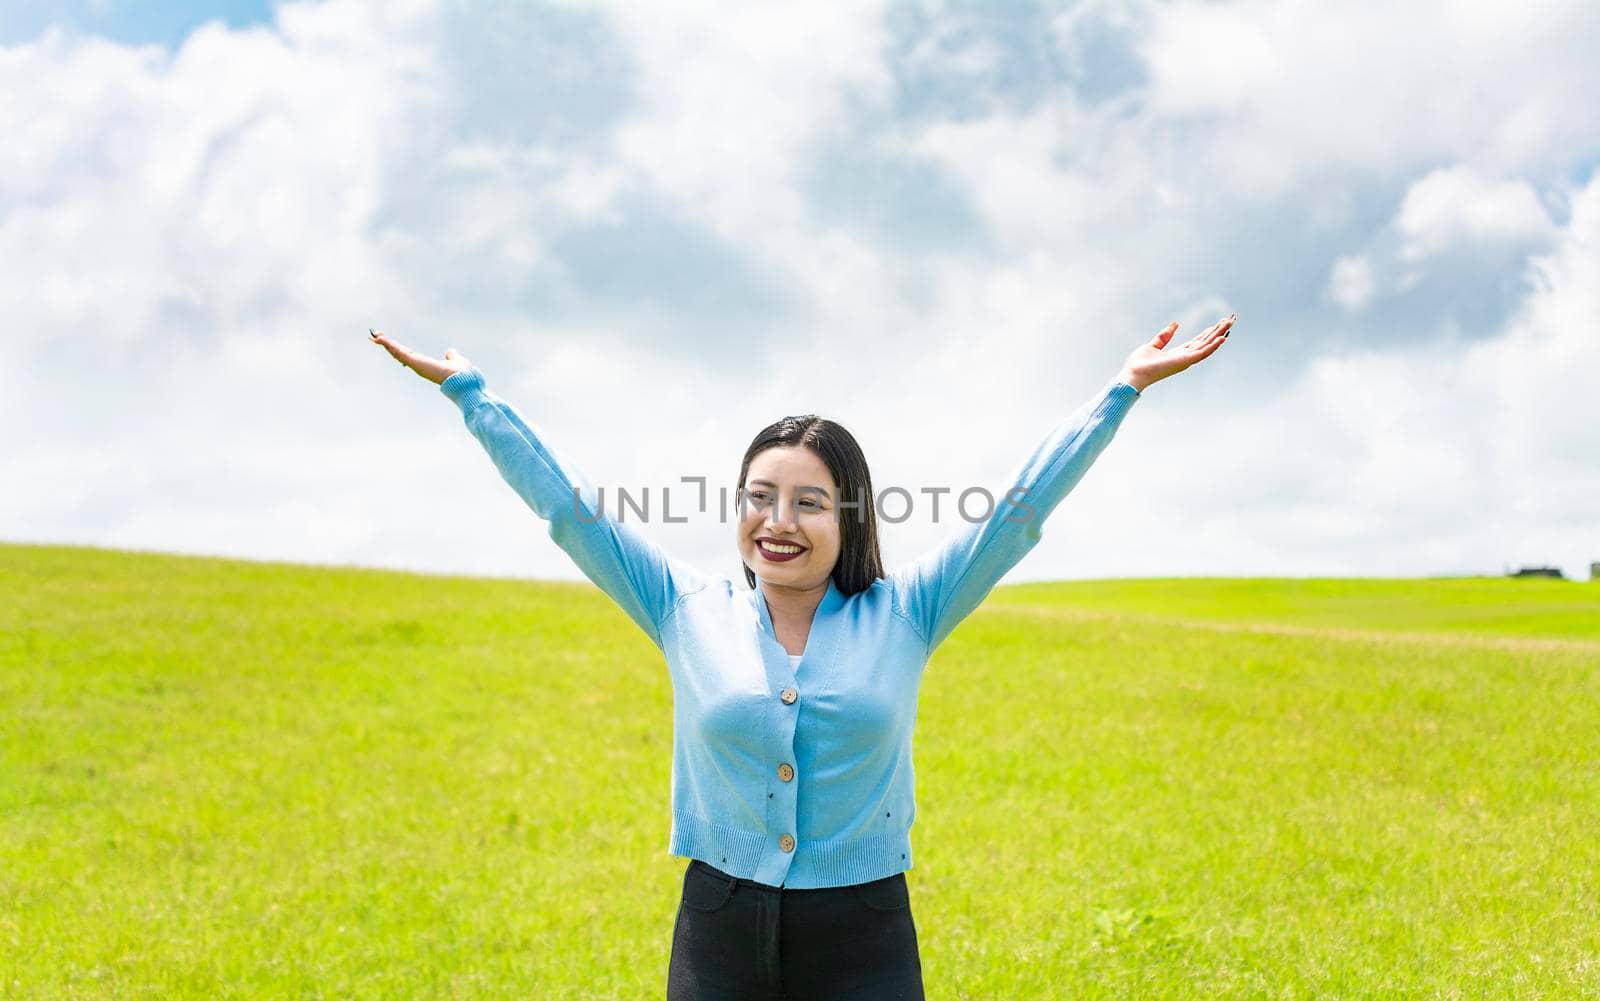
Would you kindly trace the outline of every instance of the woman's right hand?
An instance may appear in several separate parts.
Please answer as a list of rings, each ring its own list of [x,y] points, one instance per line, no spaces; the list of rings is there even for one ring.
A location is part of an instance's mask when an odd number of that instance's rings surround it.
[[[374,343],[383,346],[395,359],[432,383],[439,384],[451,375],[473,367],[471,362],[453,348],[448,349],[441,360],[417,352],[386,337],[380,330],[369,331],[369,339]]]

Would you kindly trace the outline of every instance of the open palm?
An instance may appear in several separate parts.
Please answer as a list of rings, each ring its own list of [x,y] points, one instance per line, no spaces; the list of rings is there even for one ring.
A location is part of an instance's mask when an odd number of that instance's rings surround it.
[[[1122,379],[1141,392],[1149,385],[1186,369],[1214,353],[1225,340],[1237,314],[1230,314],[1186,342],[1170,350],[1166,349],[1180,324],[1172,322],[1150,341],[1137,347],[1128,357],[1123,366]]]
[[[401,363],[435,384],[441,383],[452,374],[472,368],[472,363],[453,348],[447,350],[442,359],[436,359],[413,350],[388,338],[380,331],[374,330],[368,335],[371,341],[382,346]]]

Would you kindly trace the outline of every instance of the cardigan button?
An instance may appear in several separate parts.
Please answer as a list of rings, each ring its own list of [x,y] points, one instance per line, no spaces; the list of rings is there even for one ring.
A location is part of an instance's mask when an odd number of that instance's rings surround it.
[[[796,689],[790,687],[782,690],[780,697],[785,704],[793,704],[796,700],[798,696]]]
[[[780,847],[785,852],[792,852],[795,846],[795,840],[793,836],[789,834],[783,834],[780,839]]]
[[[785,762],[780,764],[778,768],[778,775],[782,781],[788,782],[793,778],[794,770],[790,764]]]

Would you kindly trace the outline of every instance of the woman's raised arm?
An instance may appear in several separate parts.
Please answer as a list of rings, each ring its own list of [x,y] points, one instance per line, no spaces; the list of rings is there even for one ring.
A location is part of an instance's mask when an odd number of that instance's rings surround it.
[[[466,426],[481,443],[501,475],[535,513],[549,523],[549,536],[572,558],[581,571],[633,619],[659,649],[663,646],[661,628],[680,596],[701,586],[704,578],[692,567],[672,558],[631,525],[615,521],[602,509],[597,492],[581,472],[546,441],[542,433],[519,415],[514,406],[487,390],[482,372],[451,348],[441,360],[427,358],[373,331],[372,339],[417,373],[438,385],[441,392],[461,409]]]
[[[888,575],[898,607],[921,632],[929,655],[1039,541],[1045,519],[1076,485],[1116,433],[1126,413],[1150,384],[1181,371],[1214,352],[1226,337],[1233,318],[1229,316],[1184,345],[1169,352],[1163,350],[1177,329],[1175,322],[1130,354],[1120,373],[1089,400],[1051,428],[1013,476],[1010,488],[983,522],[969,524],[948,541]]]

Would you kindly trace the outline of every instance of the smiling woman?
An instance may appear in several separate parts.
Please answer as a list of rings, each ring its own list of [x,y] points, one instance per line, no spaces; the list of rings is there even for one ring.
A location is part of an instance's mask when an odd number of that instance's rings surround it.
[[[673,692],[672,824],[667,851],[688,859],[666,981],[669,999],[922,999],[923,981],[906,873],[912,868],[913,779],[912,738],[920,680],[934,650],[1041,537],[1042,523],[1092,465],[1145,387],[1207,357],[1221,345],[1233,320],[1229,316],[1175,351],[1164,350],[1177,324],[1135,349],[1115,378],[1049,429],[1016,471],[1012,487],[984,521],[969,525],[917,560],[886,574],[881,562],[870,472],[855,438],[841,426],[815,415],[784,418],[763,429],[748,446],[740,471],[736,538],[746,588],[727,575],[704,573],[666,554],[632,525],[608,518],[590,481],[507,402],[488,391],[483,374],[452,348],[440,360],[419,354],[373,330],[370,337],[453,401],[507,483],[549,527],[551,538],[643,630],[664,656]]]
[[[812,617],[831,580],[846,597],[862,592],[883,576],[870,474],[864,454],[853,436],[840,425],[812,414],[778,420],[757,434],[746,451],[737,484],[737,540],[747,584],[755,588],[760,566],[765,583],[764,593],[780,643],[791,655],[803,652]]]

